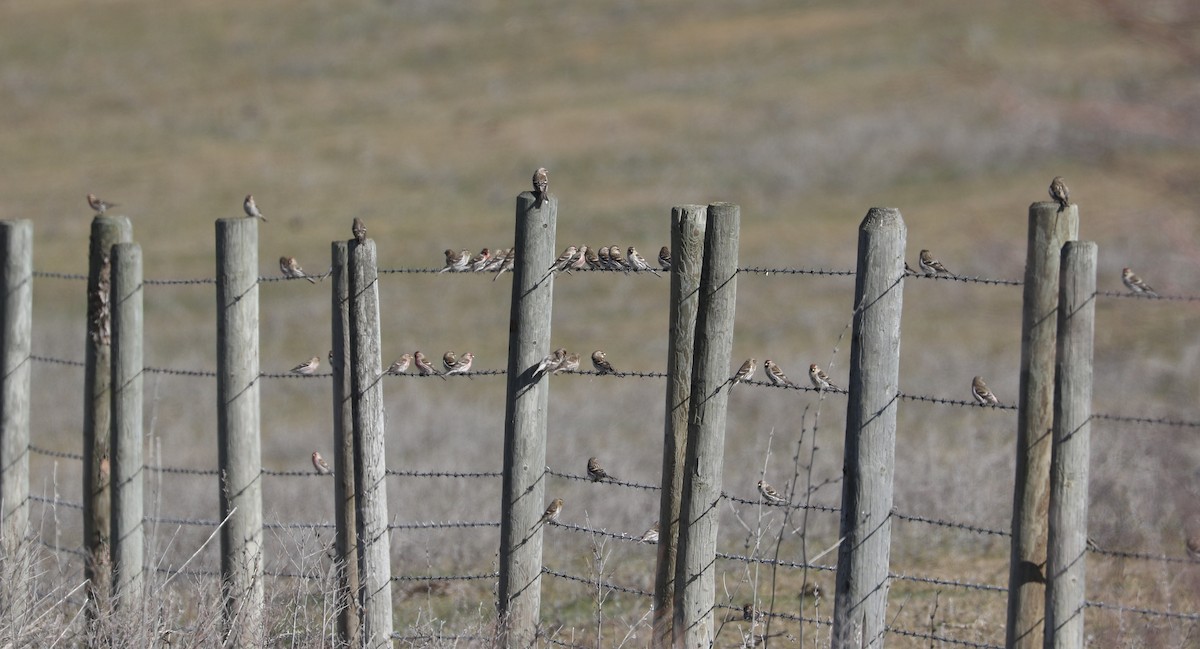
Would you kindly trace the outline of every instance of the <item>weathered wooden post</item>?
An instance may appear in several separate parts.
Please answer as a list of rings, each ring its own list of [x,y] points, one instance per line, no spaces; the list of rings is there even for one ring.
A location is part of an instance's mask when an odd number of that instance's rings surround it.
[[[355,439],[351,396],[353,392],[352,375],[347,361],[350,357],[350,300],[348,258],[348,245],[346,241],[335,241],[331,243],[332,325],[332,367],[334,486],[336,528],[335,551],[337,556],[338,594],[338,627],[339,643],[344,646],[358,646],[361,623],[359,597],[360,588],[355,477],[358,472],[355,467]]]
[[[136,610],[142,603],[144,533],[143,528],[143,370],[143,277],[141,247],[135,243],[119,243],[111,248],[112,314],[112,347],[111,489],[112,505],[111,540],[115,605],[126,610]]]
[[[680,514],[686,453],[693,352],[707,216],[707,207],[703,205],[673,206],[670,217],[670,242],[672,255],[668,360],[667,367],[666,407],[659,518],[660,535],[658,544],[654,598],[653,643],[656,648],[672,647],[672,609],[674,598]]]
[[[836,649],[883,647],[889,582],[890,541],[899,368],[906,226],[898,209],[872,207],[860,225],[846,423],[840,534],[845,540],[839,545],[834,618],[831,646]]]
[[[362,244],[352,240],[348,243],[350,304],[350,367],[352,375],[352,410],[357,459],[355,464],[359,509],[358,513],[361,603],[363,614],[363,647],[391,647],[393,623],[386,473],[385,430],[381,373],[381,343],[376,242],[367,238]]]
[[[555,249],[557,199],[551,193],[538,208],[533,193],[526,191],[517,196],[515,215],[515,265],[513,271],[507,377],[498,606],[503,646],[512,649],[534,646],[540,613],[540,589],[542,562],[542,534],[544,527],[537,524],[546,506],[544,481],[548,400],[550,377],[546,375],[534,376],[534,369],[550,352],[553,276],[546,276],[546,270],[556,258]]]
[[[0,221],[0,281],[3,291],[0,301],[0,552],[9,555],[17,550],[28,531],[29,463],[28,452],[30,424],[31,369],[30,365],[32,322],[32,267],[33,231],[31,220]],[[13,604],[24,604],[24,598],[14,592]]]
[[[1055,313],[1059,299],[1060,254],[1063,244],[1078,237],[1078,206],[1071,205],[1060,211],[1056,202],[1036,202],[1029,207],[1027,257],[1023,290],[1022,341],[1012,529],[1006,634],[1006,646],[1010,649],[1033,649],[1042,643],[1045,598],[1043,567],[1046,559],[1047,517],[1057,319]]]
[[[109,536],[111,529],[110,461],[111,403],[110,391],[111,373],[111,249],[113,244],[130,241],[131,227],[128,218],[97,216],[92,221],[89,248],[89,269],[87,285],[87,334],[85,344],[85,379],[83,445],[83,495],[84,543],[88,556],[84,567],[92,602],[107,598],[111,580],[109,556]],[[90,607],[89,614],[96,613]]]
[[[1046,611],[1044,647],[1048,649],[1083,649],[1085,642],[1084,624],[1089,468],[1097,246],[1095,242],[1068,242],[1063,246],[1060,276],[1060,299],[1058,309],[1053,438],[1050,477]]]
[[[217,371],[219,465],[220,471],[220,517],[226,520],[221,529],[221,565],[224,606],[223,631],[226,645],[241,648],[260,647],[264,645],[261,457],[260,436],[258,248],[258,218],[223,218],[216,222]]]
[[[690,391],[685,473],[683,478],[678,554],[676,567],[672,632],[675,645],[689,649],[709,648],[714,640],[715,562],[719,504],[722,487],[723,458],[727,404],[731,389],[728,380],[734,372],[730,368],[735,316],[740,215],[739,206],[727,202],[708,205],[703,258],[697,306],[698,313],[693,344],[693,364]]]

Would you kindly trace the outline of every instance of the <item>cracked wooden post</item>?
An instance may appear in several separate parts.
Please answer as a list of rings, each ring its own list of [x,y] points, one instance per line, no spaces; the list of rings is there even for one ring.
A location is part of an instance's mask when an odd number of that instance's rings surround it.
[[[0,301],[0,552],[10,557],[17,551],[28,532],[30,403],[31,389],[32,281],[33,228],[31,220],[0,221],[0,282],[3,286],[3,295]],[[26,603],[25,598],[13,592],[12,604],[23,607]]]
[[[498,612],[502,635],[501,646],[511,649],[523,649],[535,645],[540,615],[543,526],[537,524],[547,505],[544,481],[548,400],[550,379],[549,375],[535,376],[532,371],[550,351],[553,275],[546,276],[546,270],[556,258],[555,250],[557,199],[550,193],[538,207],[533,192],[526,191],[517,196],[515,220],[515,255],[510,311],[500,549]]]
[[[111,248],[112,314],[112,362],[111,482],[112,512],[111,533],[114,603],[124,611],[137,611],[142,602],[144,539],[143,516],[143,272],[141,247],[135,243],[119,243]]]
[[[1064,243],[1078,237],[1078,206],[1071,205],[1060,212],[1056,202],[1036,202],[1029,207],[1027,257],[1024,277],[1018,422],[1007,608],[1006,645],[1009,649],[1036,649],[1042,645],[1045,596],[1044,564],[1046,556],[1048,497],[1053,407],[1054,374],[1061,249]]]
[[[849,396],[847,405],[840,532],[834,616],[830,645],[836,649],[882,647],[886,625],[894,467],[906,227],[899,209],[872,208],[860,224],[852,338],[849,366]]]
[[[358,473],[355,466],[355,439],[351,396],[353,392],[352,379],[348,361],[350,357],[350,299],[347,241],[334,241],[331,245],[332,343],[333,455],[335,513],[336,527],[335,550],[337,558],[338,592],[337,598],[338,632],[340,646],[359,646],[359,633],[362,622],[359,598],[360,588],[355,477]]]
[[[217,370],[217,406],[220,483],[220,516],[225,522],[220,531],[222,587],[224,603],[222,630],[226,645],[239,648],[262,647],[265,641],[264,620],[262,493],[261,466],[258,259],[258,219],[237,217],[221,219],[216,222]]]

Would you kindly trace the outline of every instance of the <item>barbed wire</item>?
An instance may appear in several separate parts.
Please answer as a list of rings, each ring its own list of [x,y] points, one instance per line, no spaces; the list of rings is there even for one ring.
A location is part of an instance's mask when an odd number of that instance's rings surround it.
[[[47,497],[34,494],[30,494],[28,497],[30,501],[45,504],[83,511],[84,507],[83,503],[78,501],[72,501],[59,498]]]
[[[542,573],[570,581],[586,584],[590,586],[599,586],[605,589],[639,596],[649,598],[653,596],[653,592],[649,592],[639,589],[620,585],[598,579],[581,577],[558,571],[543,565],[541,571]]]
[[[832,618],[817,618],[800,615],[779,611],[770,611],[755,608],[754,612],[755,616],[762,618],[771,617],[769,618],[826,626],[832,626],[833,622]],[[729,611],[738,615],[736,617],[726,621],[743,621],[744,607],[731,604],[718,602],[714,604],[714,608]]]
[[[975,583],[943,578],[920,576],[894,572],[889,571],[889,578],[917,583],[921,583],[972,590],[1000,593],[1007,593],[1009,588],[996,585]]]
[[[446,581],[464,581],[477,580],[498,579],[500,572],[491,572],[491,573],[456,575],[408,575],[392,576],[389,581],[396,582],[427,581],[431,582]]]
[[[446,478],[502,478],[504,473],[493,471],[460,472],[448,471],[427,471],[407,470],[385,469],[385,475],[396,477]]]
[[[442,529],[490,528],[501,528],[501,521],[449,521],[445,522],[429,521],[424,522],[402,523],[391,523],[386,527],[390,530],[419,530]]]
[[[721,498],[737,503],[754,506],[760,505],[770,508],[789,508],[797,510],[805,510],[829,513],[840,513],[840,507],[820,504],[791,503],[787,504],[775,504],[767,502],[760,498],[749,499],[733,495],[727,492],[721,492]]]
[[[55,451],[31,445],[28,446],[29,451],[34,454],[53,457],[76,460],[83,460],[83,455],[78,453],[61,451]]]
[[[958,639],[950,638],[933,634],[908,630],[890,626],[886,626],[886,632],[908,637],[933,641],[981,649],[1004,649],[1004,646]]]
[[[892,516],[903,521],[912,522],[963,530],[985,535],[990,535],[1011,538],[1011,532],[1006,530],[992,529],[982,527],[953,521],[936,519],[928,517],[897,512],[893,511]]]
[[[1200,564],[1200,560],[1192,559],[1189,557],[1175,557],[1164,555],[1158,555],[1146,553],[1139,553],[1101,548],[1089,542],[1088,552],[1093,554],[1122,559],[1140,560],[1167,563],[1190,564]]]
[[[1119,612],[1136,614],[1146,616],[1160,617],[1193,621],[1200,621],[1200,613],[1184,613],[1133,607],[1127,607],[1122,605],[1090,600],[1085,600],[1085,607]]]
[[[547,466],[546,474],[564,479],[583,482],[593,482],[599,484],[609,484],[636,489],[652,491],[661,491],[661,486],[625,481],[614,478],[607,478],[597,481],[592,479],[586,475],[581,475],[566,473],[551,469]]]
[[[551,521],[550,525],[570,531],[590,535],[600,536],[628,542],[641,543],[639,536],[633,536],[628,533],[618,533],[612,532],[602,529],[591,528],[586,526],[573,523],[565,523],[557,521]],[[656,545],[656,542],[649,544]]]
[[[413,634],[405,635],[401,632],[393,632],[389,639],[404,643],[417,644],[423,647],[430,646],[430,642],[437,642],[440,647],[443,643],[452,642],[454,647],[461,641],[493,643],[496,637],[477,634]]]
[[[824,276],[845,276],[852,277],[856,275],[856,270],[825,269],[817,268],[810,269],[804,268],[778,268],[756,267],[739,267],[736,273],[743,274],[758,274],[767,276],[772,275],[801,275]]]
[[[1173,427],[1200,428],[1200,421],[1194,421],[1164,418],[1158,418],[1131,416],[1103,413],[1094,413],[1090,416],[1092,420],[1110,421],[1126,423],[1157,425]]]
[[[1162,301],[1178,301],[1191,302],[1200,301],[1200,296],[1178,295],[1150,295],[1142,293],[1138,293],[1117,291],[1096,291],[1095,295],[1101,297],[1124,299],[1159,300]]]

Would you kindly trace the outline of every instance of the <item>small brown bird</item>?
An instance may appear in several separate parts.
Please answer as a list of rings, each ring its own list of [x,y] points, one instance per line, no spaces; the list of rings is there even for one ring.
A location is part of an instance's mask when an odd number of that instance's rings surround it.
[[[769,359],[764,360],[764,368],[768,379],[774,386],[786,386],[795,387],[795,384],[788,379],[779,366]]]
[[[1069,191],[1062,176],[1055,176],[1049,187],[1049,194],[1053,200],[1059,204],[1058,212],[1062,212],[1066,207],[1070,205],[1069,196]]]
[[[443,367],[448,371],[454,367],[457,360],[455,352],[451,351],[444,352],[442,359]]]
[[[98,198],[90,192],[87,196],[88,205],[99,215],[104,215],[109,208],[117,207],[119,204],[107,202]]]
[[[315,284],[316,280],[304,272],[294,257],[285,256],[281,256],[279,262],[281,271],[284,277],[290,279],[295,279],[302,278],[307,280],[311,283]]]
[[[639,542],[646,543],[657,543],[659,539],[659,522],[656,522],[639,537]]]
[[[752,604],[748,603],[743,605],[742,610],[742,621],[761,621],[763,617],[762,613],[756,609]]]
[[[1130,270],[1127,266],[1122,272],[1122,280],[1126,287],[1132,292],[1136,294],[1142,294],[1154,297],[1160,297],[1157,293],[1137,275]]]
[[[540,167],[534,173],[532,177],[532,182],[533,190],[536,195],[535,207],[540,209],[542,206],[547,196],[548,186],[548,172],[544,167]]]
[[[243,206],[244,211],[249,218],[258,218],[265,222],[268,222],[266,218],[256,205],[254,198],[251,194],[247,194],[244,199]]]
[[[560,364],[565,360],[567,353],[565,348],[558,348],[542,359],[534,371],[534,377],[545,373],[555,371]]]
[[[407,371],[412,360],[412,355],[408,353],[405,353],[397,360],[392,363],[387,370],[386,374],[395,375],[402,374]]]
[[[786,504],[788,501],[783,497],[770,485],[761,479],[757,484],[758,490],[764,499],[770,504]]]
[[[313,466],[317,473],[321,475],[334,475],[334,473],[318,451],[314,451],[311,457]]]
[[[940,274],[953,275],[943,264],[934,258],[929,250],[924,249],[920,251],[919,262],[919,266],[926,276]]]
[[[606,246],[600,248],[597,252],[598,261],[602,269],[609,270],[613,269],[612,261],[610,255],[610,247]]]
[[[603,374],[616,373],[616,370],[608,360],[606,354],[603,350],[597,350],[592,353],[591,358],[593,366],[598,373]]]
[[[743,362],[743,363],[735,374],[730,380],[731,383],[735,384],[752,379],[757,368],[757,360],[754,358],[750,358]]]
[[[562,498],[555,498],[545,510],[541,518],[539,519],[538,524],[543,524],[551,522],[556,522],[561,513],[564,502]]]
[[[572,263],[578,255],[579,251],[575,245],[569,245],[563,251],[547,269],[547,275],[566,270]]]
[[[465,373],[471,370],[474,356],[472,352],[466,352],[453,363],[446,373],[446,376]]]
[[[662,276],[647,263],[634,246],[629,246],[627,259],[630,268],[636,271],[648,271],[658,277]]]
[[[436,375],[445,380],[445,376],[432,365],[421,351],[414,352],[414,362],[419,373],[422,376]]]
[[[446,272],[461,272],[466,270],[470,262],[470,258],[469,254],[463,254],[467,251],[456,252],[451,249],[446,249],[444,253],[445,255],[445,264],[443,268],[437,272],[441,273]]]
[[[584,268],[590,266],[587,258],[592,251],[585,245],[579,247],[578,252],[573,262],[566,269],[569,275],[574,270],[581,270]]]
[[[594,482],[599,482],[606,479],[613,480],[617,480],[617,478],[607,473],[601,465],[596,457],[590,457],[587,462],[587,473],[590,479]]]
[[[819,390],[836,390],[840,389],[830,381],[829,376],[816,364],[811,364],[809,371],[810,380],[814,386]]]
[[[620,246],[613,245],[609,247],[609,252],[610,266],[615,269],[628,273],[630,267]]]
[[[670,248],[667,246],[662,246],[659,253],[659,261],[661,268],[665,271],[670,271],[672,266],[672,260]]]
[[[585,251],[584,258],[587,265],[591,270],[602,270],[605,266],[599,256],[597,251],[589,248]]]
[[[352,233],[356,242],[360,245],[364,244],[366,240],[367,230],[365,224],[361,218],[355,217],[352,223]]]
[[[972,395],[981,405],[990,406],[994,406],[998,405],[998,400],[980,376],[975,376],[972,383]]]
[[[515,248],[510,248],[505,254],[493,279],[495,282],[504,272],[508,272],[513,270],[515,263]]]
[[[571,353],[566,355],[558,365],[552,372],[552,374],[557,374],[563,372],[574,372],[578,370],[580,366],[581,356],[579,353]]]
[[[483,247],[479,253],[470,259],[469,270],[473,272],[480,272],[487,264],[491,257],[491,253],[489,247]]]
[[[320,364],[319,357],[312,357],[312,358],[296,366],[290,370],[290,372],[302,375],[314,375],[319,368]]]

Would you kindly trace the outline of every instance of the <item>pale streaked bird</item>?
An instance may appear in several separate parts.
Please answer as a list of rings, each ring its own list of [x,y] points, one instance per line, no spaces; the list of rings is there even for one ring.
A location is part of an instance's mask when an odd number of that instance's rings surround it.
[[[462,374],[471,370],[474,356],[472,352],[466,352],[456,360],[446,373],[446,376],[457,374]]]
[[[279,261],[281,271],[284,277],[289,279],[300,278],[306,279],[311,283],[317,283],[315,279],[305,273],[294,257],[285,256],[281,256]]]
[[[437,272],[441,273],[446,272],[461,272],[466,269],[470,261],[469,255],[463,254],[463,252],[456,252],[451,249],[444,250],[445,260],[445,266]]]
[[[757,360],[754,358],[749,358],[741,365],[736,373],[729,381],[734,384],[752,379],[757,368]]]
[[[613,268],[610,253],[610,248],[606,246],[599,249],[597,253],[599,265],[605,270],[609,270]]]
[[[1122,272],[1122,280],[1126,287],[1132,292],[1136,294],[1142,294],[1154,297],[1158,297],[1157,293],[1137,275],[1130,270],[1127,266]]]
[[[602,466],[596,457],[590,457],[587,462],[587,473],[592,482],[599,482],[606,479],[613,480],[618,480],[615,476],[610,475]]]
[[[312,357],[311,359],[296,366],[289,371],[289,372],[304,375],[312,375],[319,369],[320,363],[319,357]]]
[[[243,209],[247,216],[251,218],[258,218],[266,222],[266,218],[256,205],[254,198],[251,194],[247,194],[243,202]]]
[[[552,372],[552,374],[557,374],[563,372],[575,372],[580,368],[581,355],[577,353],[571,353],[566,355],[563,359]]]
[[[627,259],[630,267],[636,271],[648,271],[652,273],[656,276],[661,276],[658,272],[649,265],[636,249],[634,246],[629,246]]]
[[[1060,175],[1053,178],[1049,188],[1049,194],[1053,200],[1059,204],[1058,212],[1062,212],[1066,207],[1070,205],[1069,192],[1064,180]]]
[[[545,357],[541,361],[534,371],[534,377],[547,372],[553,372],[557,369],[559,365],[563,363],[567,355],[565,348],[558,348]]]
[[[367,230],[365,224],[361,218],[355,217],[352,222],[352,233],[356,242],[360,245],[364,244],[366,240]]]
[[[545,510],[538,522],[539,524],[543,524],[556,521],[561,513],[564,502],[562,498],[555,498]]]
[[[491,256],[490,249],[484,246],[478,254],[471,258],[469,267],[471,271],[478,272],[486,265]]]
[[[786,504],[788,501],[782,496],[770,485],[763,480],[759,480],[757,484],[758,490],[759,492],[766,501],[771,504]]]
[[[790,381],[778,365],[774,363],[771,359],[764,360],[764,368],[768,379],[774,386],[788,386],[795,387],[794,383]]]
[[[639,539],[639,542],[646,543],[657,543],[659,539],[659,522],[656,521],[651,527],[644,532]]]
[[[545,167],[541,167],[536,170],[532,177],[532,182],[533,190],[536,195],[535,207],[540,209],[542,206],[547,196],[548,186],[548,173]]]
[[[119,206],[119,204],[108,202],[100,199],[90,192],[87,196],[87,201],[90,207],[99,215],[104,215],[108,209]]]
[[[443,366],[447,371],[453,368],[457,360],[456,353],[452,351],[448,351],[443,354],[442,360]]]
[[[998,400],[980,376],[975,376],[972,383],[972,395],[981,405],[994,406],[998,405]]]
[[[569,245],[563,251],[547,269],[547,274],[564,271],[568,268],[578,254],[577,246]]]
[[[659,252],[659,259],[660,267],[665,271],[670,271],[672,267],[672,258],[670,248],[667,246],[662,246]]]
[[[317,473],[323,475],[334,475],[328,464],[323,458],[319,452],[314,451],[311,457],[313,466]]]
[[[940,262],[934,258],[929,250],[921,250],[919,258],[919,266],[925,275],[934,275],[941,274],[952,275],[952,273]]]
[[[597,350],[592,353],[591,357],[592,363],[596,371],[601,374],[605,374],[616,373],[616,371],[610,362],[608,361],[606,353],[602,350]]]
[[[627,274],[629,270],[629,266],[624,254],[619,246],[614,245],[609,247],[609,256],[611,266],[615,269],[621,270]]]
[[[412,360],[412,355],[408,353],[404,353],[400,358],[392,363],[388,368],[386,374],[396,375],[403,374],[409,367]]]
[[[509,248],[500,264],[496,274],[493,279],[494,282],[505,272],[512,271],[515,263],[515,248]]]
[[[810,365],[809,372],[810,379],[813,385],[819,390],[838,390],[839,388],[831,382],[828,375],[815,363]]]
[[[592,270],[600,270],[604,268],[603,264],[595,250],[588,248],[585,252],[584,256],[587,266]]]
[[[414,363],[420,375],[423,376],[436,375],[445,380],[445,376],[432,365],[421,351],[414,352]]]
[[[581,270],[589,265],[587,258],[588,254],[591,252],[587,245],[579,246],[578,252],[574,260],[566,269],[569,274],[574,270]]]

